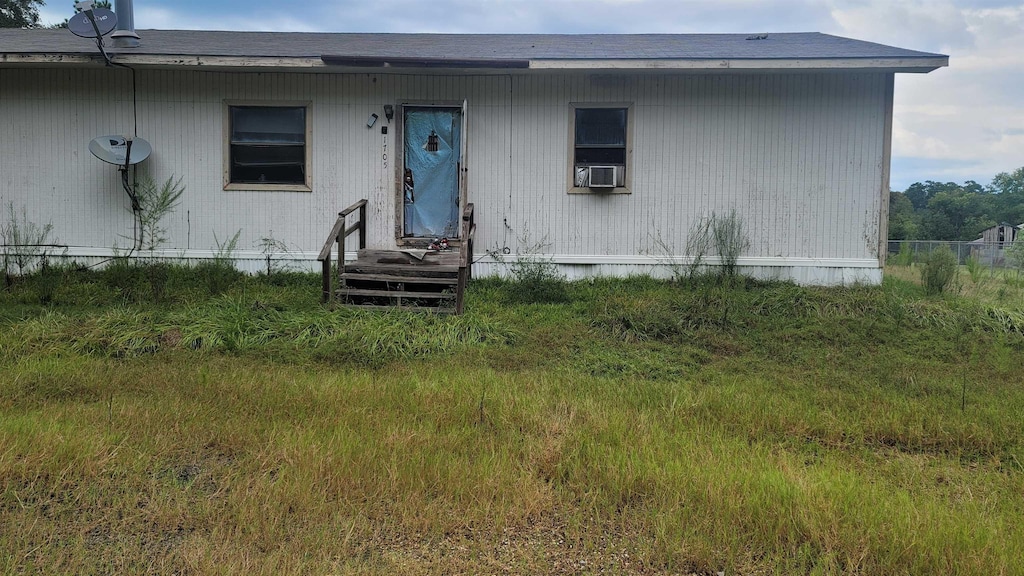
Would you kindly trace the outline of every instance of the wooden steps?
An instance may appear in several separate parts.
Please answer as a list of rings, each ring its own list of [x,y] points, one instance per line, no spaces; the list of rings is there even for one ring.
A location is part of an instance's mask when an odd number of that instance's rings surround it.
[[[321,297],[323,303],[339,302],[344,305],[373,309],[387,309],[397,307],[457,314],[463,313],[465,291],[472,274],[474,236],[476,232],[474,205],[467,202],[462,212],[460,233],[457,241],[458,247],[448,251],[404,250],[366,250],[367,214],[367,199],[362,199],[340,212],[317,258],[321,263],[322,286]],[[345,263],[346,238],[357,233],[360,249],[354,262]],[[354,214],[358,214],[358,222],[350,225],[347,219]],[[332,253],[337,249],[337,272],[332,262]]]
[[[460,267],[447,265],[415,265],[364,263],[358,261],[351,264],[347,264],[345,268],[347,273],[367,275],[384,275],[403,276],[409,278],[445,278],[452,274],[457,274]]]
[[[345,287],[339,290],[339,294],[349,298],[359,296],[367,296],[378,297],[416,299],[442,299],[454,297],[454,293],[438,292],[420,292],[401,289],[380,289],[374,288],[358,289]]]
[[[443,313],[456,313],[459,273],[457,250],[449,252],[427,253],[421,259],[402,251],[361,250],[356,261],[346,264],[341,279],[341,285],[335,293],[340,302],[349,306],[375,309],[397,307],[418,309]]]
[[[450,278],[446,276],[440,277],[423,277],[370,273],[365,273],[354,266],[350,266],[345,269],[350,278],[367,281],[377,281],[389,283],[435,284],[450,284]]]

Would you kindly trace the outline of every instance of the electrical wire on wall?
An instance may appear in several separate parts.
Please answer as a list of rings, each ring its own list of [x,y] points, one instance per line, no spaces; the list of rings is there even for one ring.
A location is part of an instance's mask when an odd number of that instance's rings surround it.
[[[133,246],[128,255],[130,257],[135,250],[141,249],[143,221],[143,215],[136,190],[138,185],[137,172],[137,166],[129,163],[130,158],[131,140],[127,142],[128,150],[125,167],[121,168],[122,186],[130,199],[133,216]],[[137,136],[138,128],[137,74],[135,69],[126,65],[114,62],[107,60],[109,66],[127,69],[131,72],[132,85],[133,137]]]
[[[98,39],[97,44],[108,67],[122,68],[131,71],[132,113],[133,118],[132,137],[125,138],[126,149],[125,164],[117,166],[120,173],[122,187],[129,199],[133,216],[132,239],[132,247],[124,257],[129,259],[137,250],[141,250],[143,228],[144,224],[142,207],[136,190],[138,185],[137,170],[137,164],[130,162],[132,141],[137,136],[138,128],[138,104],[137,71],[130,66],[112,61],[102,46],[102,42]],[[114,260],[112,256],[85,268],[92,268],[102,265]]]
[[[509,84],[508,99],[509,125],[508,160],[508,193],[509,199],[508,208],[506,214],[511,214],[513,207],[513,192],[514,188],[513,181],[514,154],[513,150],[514,142],[514,112],[513,108],[514,98],[514,82],[511,74],[506,74]],[[504,224],[502,250],[502,254],[510,254],[510,249],[508,243],[508,233],[512,228],[508,225],[507,217],[503,220]]]
[[[121,186],[131,201],[132,221],[132,245],[126,257],[130,257],[136,250],[142,250],[142,208],[138,201],[138,195],[135,191],[138,186],[138,169],[129,162],[131,158],[131,139],[126,137],[128,150],[125,156],[125,165],[117,169],[121,172]],[[131,73],[131,92],[132,138],[138,135],[138,81],[135,75],[135,69],[127,65],[116,63],[104,49],[102,37],[97,37],[96,45],[107,66],[111,68],[123,68]]]
[[[148,143],[138,137],[138,95],[136,70],[130,66],[113,61],[104,46],[104,36],[111,33],[117,25],[118,15],[109,9],[109,5],[96,8],[91,0],[81,0],[74,3],[77,13],[67,21],[67,29],[76,36],[93,39],[106,67],[128,69],[131,73],[132,109],[133,122],[131,136],[107,136],[108,142],[104,142],[102,137],[94,139],[89,146],[91,152],[101,160],[118,166],[122,187],[130,200],[133,217],[132,247],[127,256],[130,257],[135,251],[140,249],[143,241],[144,227],[143,211],[137,191],[138,181],[136,164],[145,159],[151,151]],[[129,30],[133,29],[130,1],[127,6],[118,6],[118,10],[127,9],[125,14]],[[123,159],[112,150],[114,146],[125,146]],[[132,155],[133,144],[137,141],[140,145],[134,159]],[[89,267],[98,266],[112,260],[108,258]]]

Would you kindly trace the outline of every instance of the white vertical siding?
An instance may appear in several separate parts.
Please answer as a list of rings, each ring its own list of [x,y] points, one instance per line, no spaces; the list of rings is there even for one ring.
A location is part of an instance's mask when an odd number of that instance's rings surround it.
[[[297,251],[315,253],[339,210],[362,197],[370,199],[370,244],[379,247],[393,246],[397,147],[392,129],[387,138],[388,166],[382,160],[383,105],[405,100],[469,101],[469,199],[476,204],[480,249],[540,250],[547,254],[610,257],[655,253],[653,236],[682,252],[690,225],[701,216],[737,209],[752,239],[748,257],[759,259],[826,259],[877,260],[884,162],[886,76],[882,74],[591,75],[559,74],[455,76],[433,75],[247,73],[146,70],[138,72],[138,134],[153,143],[154,153],[144,166],[157,180],[179,175],[188,189],[177,210],[166,221],[170,249],[205,250],[241,229],[241,248],[255,249],[259,239],[271,233]],[[131,74],[123,70],[56,70],[0,69],[0,201],[26,207],[31,220],[52,223],[61,242],[80,247],[129,246],[132,219],[114,168],[92,158],[86,147],[92,136],[132,132]],[[223,191],[224,100],[311,101],[312,193]],[[631,194],[568,194],[570,102],[632,102],[634,117]],[[364,122],[374,111],[382,118],[372,130]]]

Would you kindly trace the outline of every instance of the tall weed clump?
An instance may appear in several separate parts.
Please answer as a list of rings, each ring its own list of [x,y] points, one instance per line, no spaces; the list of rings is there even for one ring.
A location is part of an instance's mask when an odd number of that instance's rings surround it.
[[[735,209],[731,209],[725,216],[712,216],[711,231],[715,247],[721,260],[723,278],[732,278],[736,276],[738,256],[750,247],[750,240],[745,230],[742,218]]]
[[[104,284],[125,303],[138,301],[143,295],[147,287],[147,276],[143,267],[124,255],[116,255],[100,272],[100,276]]]
[[[35,276],[35,290],[39,303],[44,305],[54,303],[57,292],[61,285],[66,271],[65,266],[51,264],[48,259],[43,259]]]
[[[274,274],[289,271],[290,266],[286,264],[281,264],[280,257],[287,257],[290,253],[287,243],[280,239],[275,238],[272,229],[267,236],[261,237],[256,244],[264,258],[266,267],[265,272],[269,280]]]
[[[41,225],[29,220],[24,206],[19,215],[12,202],[8,202],[8,219],[0,228],[0,244],[2,244],[2,252],[5,281],[5,286],[9,288],[13,284],[16,277],[22,277],[46,263],[49,245],[56,242],[50,238],[54,227],[49,223]]]
[[[714,221],[714,214],[709,218],[701,217],[691,223],[688,230],[684,251],[685,261],[677,256],[675,246],[658,232],[651,238],[659,263],[667,268],[672,281],[678,283],[696,278],[702,273],[707,262],[707,256],[711,253],[714,243],[712,228]]]
[[[0,242],[2,249],[5,284],[5,288],[9,289],[15,284],[15,278],[33,277],[29,283],[39,304],[53,304],[56,294],[62,285],[68,268],[60,263],[54,266],[50,259],[50,253],[56,246],[56,240],[51,237],[53,227],[50,223],[40,225],[28,219],[26,210],[23,206],[20,214],[15,211],[13,203],[8,203],[8,221],[0,226]]]
[[[203,280],[210,295],[220,295],[241,278],[242,274],[235,266],[235,253],[237,248],[241,231],[240,229],[231,237],[222,243],[214,233],[215,242],[217,246],[213,259],[200,263],[194,267],[196,274]]]
[[[1006,257],[1016,270],[1018,279],[1020,278],[1022,272],[1024,272],[1024,239],[1018,239],[1013,242],[1006,252]]]
[[[518,258],[511,266],[510,270],[514,284],[511,293],[513,300],[525,303],[561,303],[569,301],[569,297],[565,278],[552,261],[538,257],[527,256]]]
[[[976,285],[983,281],[984,268],[978,259],[973,256],[968,256],[965,261],[965,265],[966,267],[972,282]]]
[[[911,246],[909,242],[901,242],[899,253],[890,259],[890,263],[897,266],[909,266],[913,264],[914,256]]]
[[[176,181],[173,175],[159,186],[149,175],[142,175],[136,188],[137,216],[139,223],[140,233],[137,246],[142,249],[153,251],[159,248],[167,242],[166,231],[163,222],[166,217],[175,210],[186,189],[179,177]]]
[[[739,256],[750,247],[750,240],[745,230],[742,218],[734,208],[724,215],[719,215],[714,212],[708,217],[702,217],[692,223],[688,230],[684,253],[686,258],[685,263],[679,263],[674,247],[659,235],[653,238],[654,246],[658,252],[660,263],[668,267],[672,280],[676,282],[684,280],[697,280],[705,271],[708,256],[712,254],[717,255],[719,259],[718,275],[720,279],[734,279],[737,275],[737,264]]]
[[[551,258],[541,254],[549,245],[543,238],[540,242],[530,243],[527,232],[519,240],[521,247],[516,254],[516,258],[509,266],[509,273],[512,285],[508,297],[512,302],[525,303],[564,303],[570,300],[565,278]],[[490,253],[496,260],[501,260],[503,255],[495,251]]]
[[[689,259],[688,263],[687,276],[692,279],[698,276],[714,243],[712,231],[715,219],[713,213],[710,219],[701,218],[693,223],[690,228],[685,247],[686,253]]]
[[[146,295],[154,302],[162,302],[167,298],[169,281],[173,274],[173,267],[170,263],[160,260],[155,252],[168,241],[165,220],[176,208],[186,189],[180,178],[176,179],[172,175],[160,185],[148,174],[142,174],[138,179],[131,197],[131,210],[135,219],[135,234],[131,250],[126,255],[115,248],[115,254],[110,264],[105,268],[102,276],[107,285],[116,290],[125,302],[137,302]],[[129,257],[137,250],[147,250],[149,254],[138,263]]]
[[[143,175],[137,187],[136,197],[138,206],[137,215],[139,223],[140,235],[138,239],[138,246],[149,250],[151,254],[167,242],[166,231],[163,222],[167,216],[175,210],[186,189],[179,177],[176,181],[173,174],[159,186],[149,175]],[[167,293],[167,284],[172,272],[170,263],[151,258],[145,264],[144,269],[150,288],[150,295],[153,301],[160,302],[165,300]]]
[[[523,302],[542,303],[551,303],[564,302],[568,300],[568,291],[565,287],[565,277],[559,272],[555,263],[547,259],[531,256],[521,257],[512,263],[510,271],[514,280],[515,285],[512,291],[513,299]]]
[[[921,272],[923,285],[928,294],[935,295],[945,292],[953,286],[958,272],[958,263],[957,258],[948,247],[943,245],[929,253]]]

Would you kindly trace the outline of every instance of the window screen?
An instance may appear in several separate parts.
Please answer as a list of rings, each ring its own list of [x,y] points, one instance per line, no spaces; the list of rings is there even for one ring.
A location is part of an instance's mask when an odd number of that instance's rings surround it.
[[[230,183],[288,184],[306,184],[306,108],[301,106],[293,107],[230,106]]]
[[[575,108],[575,135],[574,162],[577,167],[600,165],[617,165],[625,169],[626,160],[627,108]]]

